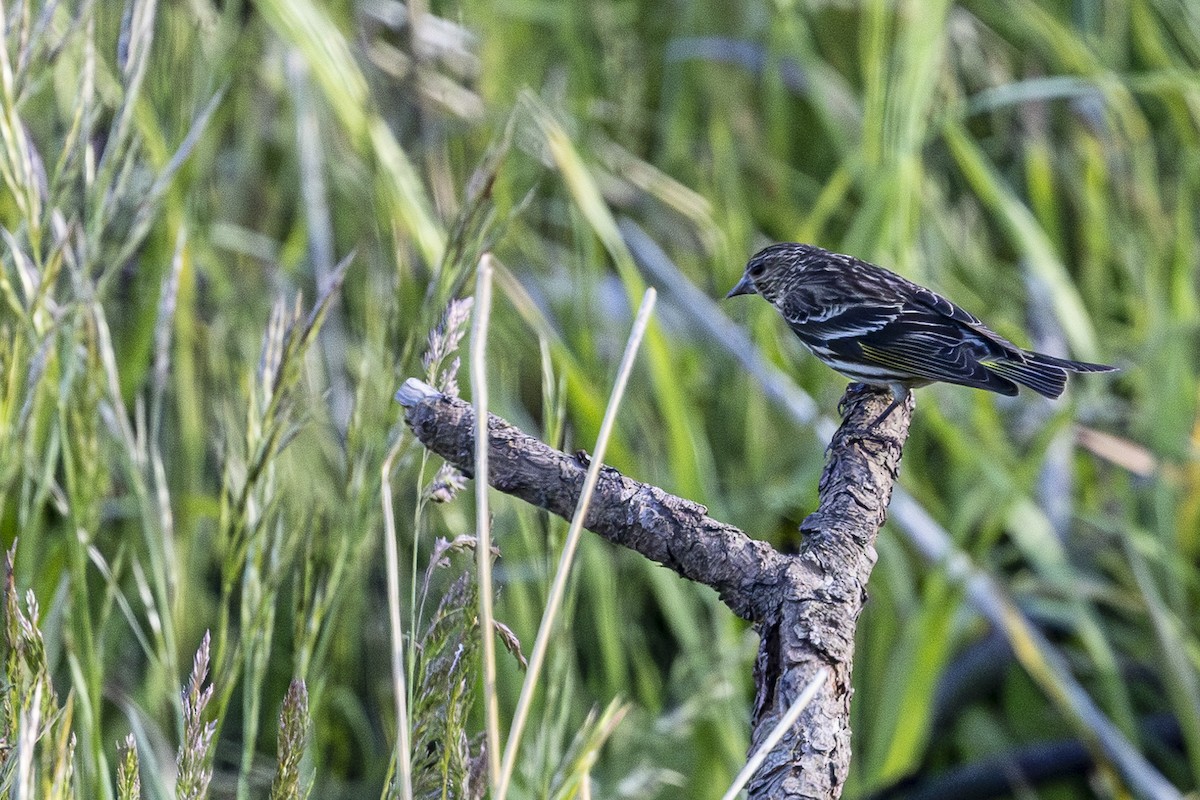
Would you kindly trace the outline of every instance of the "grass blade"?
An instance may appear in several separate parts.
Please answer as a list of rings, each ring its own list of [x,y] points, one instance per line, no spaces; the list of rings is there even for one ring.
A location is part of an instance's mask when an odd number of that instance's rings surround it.
[[[570,570],[594,489],[598,480],[608,440],[612,432],[621,400],[624,394],[637,352],[650,320],[657,293],[653,288],[647,288],[631,331],[600,429],[576,509],[569,528],[529,662],[511,727],[502,765],[501,779],[494,795],[495,800],[504,800],[514,768],[522,733],[527,720],[534,690],[544,662],[557,613],[562,603]]]
[[[735,800],[738,794],[754,775],[762,764],[766,757],[774,749],[785,734],[796,722],[803,711],[815,697],[817,692],[826,682],[829,676],[828,669],[822,668],[798,696],[764,741],[762,745],[747,761],[745,765],[735,778],[731,786],[723,796],[722,800]]]
[[[492,281],[494,268],[490,254],[484,254],[477,271],[475,310],[470,339],[470,371],[476,424],[475,433],[475,496],[476,500],[478,597],[483,660],[483,680],[486,726],[486,751],[492,790],[496,792],[501,780],[499,709],[496,687],[496,655],[491,562],[492,556],[488,494],[488,468],[489,434],[487,422],[487,404],[486,347],[492,297]]]

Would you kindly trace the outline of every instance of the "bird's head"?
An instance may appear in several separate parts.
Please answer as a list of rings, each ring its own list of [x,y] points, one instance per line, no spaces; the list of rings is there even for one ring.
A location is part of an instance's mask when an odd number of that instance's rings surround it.
[[[815,246],[795,243],[782,243],[769,246],[761,250],[749,260],[742,278],[726,296],[727,298],[745,294],[759,294],[772,303],[792,286],[811,259],[826,252]]]

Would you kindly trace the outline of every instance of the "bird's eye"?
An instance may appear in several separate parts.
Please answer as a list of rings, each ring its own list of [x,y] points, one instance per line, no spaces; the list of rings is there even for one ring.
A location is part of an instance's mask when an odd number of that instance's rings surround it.
[[[750,266],[748,272],[752,278],[758,278],[762,276],[765,271],[765,264],[761,263],[756,263]]]

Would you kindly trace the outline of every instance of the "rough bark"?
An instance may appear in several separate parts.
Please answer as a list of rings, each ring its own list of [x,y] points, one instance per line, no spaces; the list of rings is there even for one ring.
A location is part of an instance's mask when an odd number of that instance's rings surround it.
[[[785,555],[734,527],[710,518],[705,507],[604,467],[584,526],[610,541],[629,548],[687,578],[711,586],[737,615],[754,622],[761,639],[755,668],[756,700],[752,718],[752,750],[756,748],[821,667],[829,667],[829,678],[793,728],[767,758],[748,788],[751,799],[839,798],[848,772],[850,753],[849,709],[855,626],[865,599],[865,587],[876,558],[874,540],[884,520],[911,414],[911,403],[894,409],[882,423],[874,424],[890,401],[890,394],[852,388],[843,399],[844,420],[830,444],[819,488],[819,507],[801,524],[802,542],[796,555]],[[490,414],[489,481],[494,487],[568,519],[574,511],[587,469],[586,458],[560,452]],[[440,394],[418,381],[408,380],[396,397],[406,407],[406,421],[423,445],[471,476],[474,460],[474,413],[469,403]]]

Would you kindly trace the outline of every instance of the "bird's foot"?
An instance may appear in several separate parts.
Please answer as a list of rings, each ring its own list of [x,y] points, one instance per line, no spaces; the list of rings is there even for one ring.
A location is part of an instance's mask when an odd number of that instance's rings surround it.
[[[867,384],[856,382],[852,382],[847,388],[838,405],[838,415],[844,417],[848,408],[849,402],[859,397],[863,394],[875,391],[875,388]]]
[[[891,392],[891,401],[880,414],[865,426],[865,430],[877,430],[900,405],[910,403],[912,396],[911,391],[903,387],[892,387]],[[874,393],[883,391],[883,387],[875,386],[856,382],[849,385],[838,407],[839,414],[845,417],[850,402],[859,398],[865,393]]]
[[[897,407],[903,405],[911,409],[915,401],[914,396],[911,390],[907,388],[897,388],[893,387],[892,392],[893,399],[880,415],[869,425],[870,429],[877,429]]]
[[[901,398],[894,398],[880,415],[868,425],[868,428],[876,430],[901,403]]]

